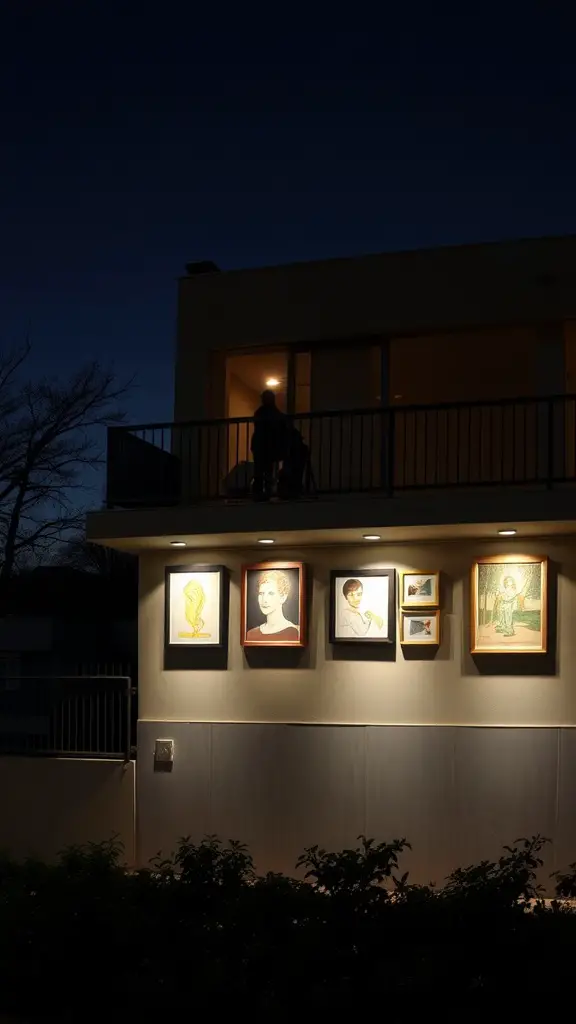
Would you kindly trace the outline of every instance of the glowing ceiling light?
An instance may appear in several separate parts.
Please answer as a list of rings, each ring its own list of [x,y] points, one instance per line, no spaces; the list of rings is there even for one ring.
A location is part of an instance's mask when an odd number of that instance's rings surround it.
[[[266,387],[270,388],[274,388],[279,386],[280,382],[276,377],[271,377],[266,380]]]

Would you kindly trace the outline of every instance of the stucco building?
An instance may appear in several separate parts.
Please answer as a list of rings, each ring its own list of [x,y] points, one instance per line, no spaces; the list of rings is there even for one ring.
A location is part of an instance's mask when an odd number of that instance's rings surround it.
[[[495,854],[502,843],[538,831],[554,838],[554,859],[561,865],[576,851],[573,797],[576,780],[576,688],[574,680],[576,597],[575,498],[576,238],[555,238],[391,254],[241,271],[221,271],[212,264],[191,264],[179,284],[174,423],[110,430],[107,510],[88,516],[88,539],[140,555],[138,759],[136,777],[137,860],[171,849],[179,835],[215,833],[249,842],[260,869],[290,869],[305,845],[343,846],[363,833],[381,838],[407,836],[413,844],[410,867],[415,880],[439,879],[455,865]],[[298,648],[241,646],[243,566],[270,560],[306,563],[308,642]],[[255,503],[250,496],[252,414],[268,381],[309,448],[312,473],[301,499]],[[167,566],[220,565],[227,569],[225,635],[217,656],[194,650],[171,658],[165,647]],[[490,557],[514,565],[545,558],[549,575],[540,595],[525,595],[519,582],[510,621],[532,627],[540,614],[541,649],[504,644],[493,607],[502,594],[480,599],[495,634],[496,651],[474,654],[472,570],[479,559]],[[330,631],[330,576],[336,569],[357,575],[392,569],[394,627],[387,643],[332,643]],[[439,573],[439,644],[402,644],[402,572]],[[173,740],[173,763],[155,760],[156,740]]]

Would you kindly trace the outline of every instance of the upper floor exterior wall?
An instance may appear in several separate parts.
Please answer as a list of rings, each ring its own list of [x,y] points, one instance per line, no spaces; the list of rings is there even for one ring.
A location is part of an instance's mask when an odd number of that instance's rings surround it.
[[[179,284],[175,411],[176,421],[226,416],[223,396],[226,352],[271,347],[308,346],[314,354],[331,343],[340,353],[337,359],[312,358],[312,382],[316,378],[316,399],[311,408],[339,408],[338,395],[350,374],[351,358],[362,341],[386,342],[388,394],[380,396],[382,405],[404,395],[406,377],[410,375],[411,387],[407,402],[436,402],[567,391],[567,366],[576,360],[566,353],[573,342],[571,322],[576,316],[576,237],[516,241],[405,252],[256,269],[195,274],[182,278]],[[320,394],[318,383],[330,370],[331,383],[327,394]]]

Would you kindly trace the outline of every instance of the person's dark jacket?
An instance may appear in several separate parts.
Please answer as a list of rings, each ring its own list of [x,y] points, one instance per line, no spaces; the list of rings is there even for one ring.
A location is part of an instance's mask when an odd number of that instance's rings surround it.
[[[270,463],[279,462],[283,460],[286,454],[288,427],[286,416],[275,406],[261,405],[254,414],[254,429],[251,444],[251,449],[255,459]]]

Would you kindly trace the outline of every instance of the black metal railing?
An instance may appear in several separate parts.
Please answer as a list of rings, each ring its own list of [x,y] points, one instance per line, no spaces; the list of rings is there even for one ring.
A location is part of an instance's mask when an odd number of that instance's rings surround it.
[[[529,485],[548,486],[575,480],[576,395],[564,395],[496,401],[310,413],[288,418],[301,434],[310,451],[310,472],[306,478],[306,489],[320,495],[372,492],[392,495],[415,489]],[[149,506],[249,497],[253,466],[251,451],[253,419],[236,419],[110,428],[108,440],[108,475],[107,500],[109,506]]]
[[[132,721],[131,708],[134,691],[129,676],[17,676],[0,678],[0,754],[34,755],[129,760],[132,755]]]

